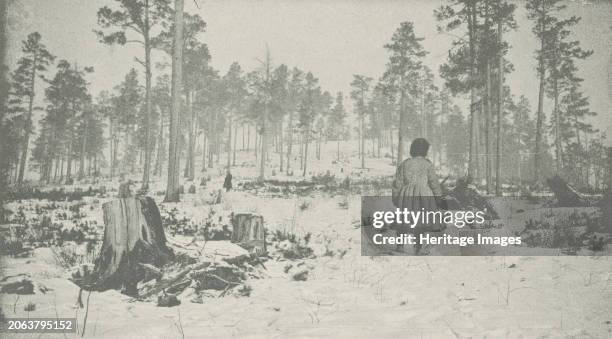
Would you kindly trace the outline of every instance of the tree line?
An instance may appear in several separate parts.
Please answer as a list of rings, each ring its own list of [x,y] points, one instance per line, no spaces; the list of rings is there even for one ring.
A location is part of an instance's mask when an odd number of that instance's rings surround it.
[[[452,0],[434,11],[440,33],[454,36],[447,59],[438,71],[444,83],[439,87],[434,80],[434,72],[423,63],[427,54],[412,22],[403,21],[383,47],[389,55],[384,73],[377,79],[361,74],[354,75],[349,95],[325,91],[313,73],[283,64],[275,64],[268,50],[256,70],[247,71],[234,62],[224,74],[210,66],[211,55],[203,39],[207,24],[199,15],[184,13],[182,0],[116,0],[113,6],[102,6],[97,13],[99,27],[93,33],[100,43],[112,45],[134,44],[142,47],[142,57],[135,58],[135,65],[115,87],[92,96],[88,83],[94,68],[54,57],[38,32],[31,33],[23,42],[16,69],[5,74],[9,91],[3,106],[3,141],[12,146],[3,148],[3,171],[9,180],[22,185],[27,168],[38,171],[41,181],[69,183],[86,176],[100,176],[103,169],[111,178],[142,171],[142,189],[147,191],[151,176],[168,175],[167,201],[177,201],[179,176],[193,181],[197,172],[217,165],[235,167],[237,150],[253,153],[257,165],[259,181],[265,179],[267,162],[276,157],[280,173],[307,175],[310,153],[320,160],[322,143],[336,142],[336,162],[342,162],[341,146],[355,135],[362,169],[367,167],[366,157],[389,157],[394,165],[406,158],[406,144],[414,137],[425,137],[433,143],[431,159],[456,176],[467,175],[490,191],[501,195],[502,183],[539,183],[542,179],[556,173],[583,187],[602,188],[606,173],[604,135],[588,122],[595,114],[581,88],[582,80],[578,75],[579,63],[591,55],[571,34],[581,18],[569,15],[561,0],[529,0],[524,6],[539,44],[535,54],[539,94],[535,113],[523,93],[513,93],[503,79],[515,68],[507,57],[510,46],[503,38],[517,27],[514,17],[516,5],[503,0]],[[469,95],[469,108],[462,110],[454,101],[454,96]],[[42,111],[35,140],[30,140],[34,132],[33,115]],[[172,61],[153,65],[152,52]],[[352,100],[352,118],[344,107],[346,98]],[[35,107],[36,97],[43,97],[44,107]]]

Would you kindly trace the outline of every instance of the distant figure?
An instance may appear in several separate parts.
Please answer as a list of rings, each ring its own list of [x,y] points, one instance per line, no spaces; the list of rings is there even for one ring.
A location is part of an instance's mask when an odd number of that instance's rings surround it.
[[[226,190],[226,192],[229,192],[232,188],[232,176],[229,170],[228,168],[228,170],[224,180],[223,188],[227,189]]]
[[[426,158],[430,144],[423,138],[417,138],[412,143],[410,149],[411,158],[403,161],[398,167],[392,189],[393,204],[398,208],[413,211],[421,211],[422,208],[426,211],[436,210],[442,193],[439,182],[432,163]],[[439,231],[443,229],[445,225],[417,225],[414,229],[410,229],[410,225],[398,225],[398,233],[404,234],[409,232],[418,233],[430,231]],[[419,254],[420,246],[416,246],[415,250],[415,254]],[[403,250],[402,246],[398,244],[398,250]]]

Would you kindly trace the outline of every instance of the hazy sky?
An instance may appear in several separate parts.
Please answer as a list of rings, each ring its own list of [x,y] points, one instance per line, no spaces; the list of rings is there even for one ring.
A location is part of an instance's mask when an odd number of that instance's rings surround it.
[[[445,60],[452,36],[437,34],[433,10],[446,1],[436,0],[221,0],[185,0],[187,11],[200,14],[208,24],[207,31],[202,38],[208,44],[212,57],[212,65],[223,73],[233,61],[237,61],[248,71],[258,66],[268,45],[274,63],[281,63],[311,71],[319,78],[323,88],[331,92],[342,91],[348,94],[352,74],[364,74],[377,79],[384,70],[387,54],[383,47],[402,21],[413,21],[418,35],[425,38],[424,45],[429,54],[425,63],[436,72]],[[111,88],[120,82],[130,67],[141,67],[132,60],[143,53],[138,45],[111,47],[98,43],[92,31],[96,26],[96,10],[104,4],[113,4],[113,0],[17,0],[23,14],[16,22],[13,37],[13,53],[19,46],[18,41],[34,30],[39,31],[51,52],[58,56],[83,66],[94,66],[95,73],[90,79],[94,93]],[[581,76],[585,78],[584,90],[591,99],[592,109],[600,114],[595,124],[612,138],[611,88],[612,84],[612,1],[592,0],[589,5],[582,1],[568,1],[568,12],[584,18],[576,30],[576,38],[580,39],[584,48],[593,49],[596,53],[587,61],[579,64]],[[537,102],[537,82],[533,53],[537,44],[531,32],[531,23],[525,19],[524,3],[519,1],[516,16],[519,28],[507,36],[512,47],[508,59],[515,65],[515,71],[506,79],[515,95],[525,94],[535,108]],[[164,57],[162,52],[155,52],[158,58]]]

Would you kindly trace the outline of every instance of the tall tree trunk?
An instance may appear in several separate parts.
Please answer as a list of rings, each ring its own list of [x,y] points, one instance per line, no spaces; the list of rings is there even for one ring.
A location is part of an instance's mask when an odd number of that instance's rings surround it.
[[[316,153],[317,160],[320,160],[321,142],[321,134],[320,132],[317,136]]]
[[[304,136],[304,147],[303,174],[304,178],[306,176],[307,168],[308,153],[309,137],[310,126],[307,126],[307,129]]]
[[[64,169],[66,161],[66,159],[64,155],[62,153],[61,158],[60,169],[59,176],[59,180],[60,182],[64,180]]]
[[[220,163],[221,145],[221,134],[220,132],[216,132],[215,135],[215,153],[216,157],[215,161],[218,166]]]
[[[163,117],[163,111],[162,113],[160,109],[160,114],[159,131],[157,143],[158,143],[157,150],[156,158],[156,162],[154,168],[154,175],[161,175],[162,171],[161,169],[163,157],[163,152],[165,151],[164,142],[164,136],[163,132],[164,128]]]
[[[70,138],[68,150],[66,157],[67,157],[66,164],[66,174],[65,179],[68,183],[71,179],[72,166],[73,142],[73,137],[74,133],[72,132],[72,128],[70,128],[69,138]]]
[[[191,91],[188,91],[187,94],[188,99],[187,106],[190,118],[189,132],[188,159],[188,164],[189,162],[187,177],[189,180],[193,181],[195,177],[195,153],[196,125],[196,121],[195,110],[193,109],[193,105],[195,98],[195,92]]]
[[[543,106],[545,87],[545,64],[544,59],[546,51],[545,50],[545,43],[544,38],[541,33],[540,40],[540,52],[538,64],[539,83],[538,104],[536,119],[535,153],[534,158],[534,180],[536,184],[540,182],[540,174],[542,146],[543,120],[544,119]],[[544,31],[543,24],[540,24],[540,32]]]
[[[17,183],[20,184],[22,183],[27,163],[27,157],[29,145],[29,139],[31,131],[32,125],[33,104],[34,100],[35,86],[35,80],[37,64],[37,56],[35,53],[33,57],[32,72],[30,80],[28,111],[26,119],[24,132],[25,134],[23,143],[18,176],[17,179]],[[4,65],[0,65],[0,67],[4,67]]]
[[[503,142],[501,132],[502,118],[504,99],[504,60],[502,51],[500,49],[498,57],[498,69],[499,73],[498,78],[498,95],[496,135],[497,142],[496,145],[496,181],[495,190],[496,196],[502,196],[501,183],[501,162],[502,144]],[[498,43],[501,47],[503,41],[502,37],[503,31],[503,25],[501,17],[498,22]],[[501,1],[498,0],[498,7],[501,8]],[[520,168],[520,160],[518,165]]]
[[[213,158],[215,150],[216,134],[216,132],[214,127],[216,123],[215,119],[215,115],[216,113],[211,112],[209,119],[209,134],[207,138],[208,146],[208,168],[212,168],[213,166]]]
[[[420,109],[421,113],[420,116],[421,121],[420,128],[420,137],[427,138],[426,120],[425,103],[425,93],[426,89],[425,82],[425,74],[421,82],[421,92]]]
[[[237,136],[238,129],[238,125],[236,124],[234,128],[234,136],[232,160],[232,165],[235,166],[236,164],[236,153],[238,134]]]
[[[227,151],[227,169],[229,170],[231,166],[231,162],[232,142],[232,118],[230,114],[228,112],[228,132]]]
[[[487,193],[491,193],[492,185],[492,163],[493,159],[491,155],[492,151],[491,146],[492,112],[492,93],[491,84],[492,86],[491,77],[491,60],[487,58],[486,65],[486,112],[485,121],[486,125],[485,130],[485,159],[486,163],[485,167],[486,179],[486,189]]]
[[[145,0],[145,27],[144,31],[145,57],[146,88],[145,89],[146,108],[145,125],[145,141],[144,146],[145,156],[143,170],[142,190],[148,190],[149,184],[149,173],[151,160],[150,133],[150,124],[152,103],[151,92],[151,46],[149,32],[150,28],[149,17],[149,0]]]
[[[8,10],[9,0],[0,0],[0,128],[4,129],[8,96],[9,83],[7,61],[7,50],[9,35],[8,26]],[[8,186],[7,179],[11,162],[8,155],[10,147],[8,140],[6,140],[7,136],[0,135],[0,206],[3,206],[6,190]],[[4,222],[4,215],[2,209],[0,209],[0,222]]]
[[[283,151],[283,138],[284,140],[283,131],[283,119],[281,118],[279,122],[279,155],[280,167],[279,172],[282,173],[283,171],[284,165],[283,160],[284,156]]]
[[[71,103],[71,116],[68,125],[68,135],[69,141],[68,146],[69,144],[67,155],[66,183],[67,182],[71,181],[73,153],[74,147],[74,127],[73,125],[75,120],[76,114],[76,105],[73,100]],[[75,73],[78,69],[76,63],[75,65]]]
[[[287,154],[287,158],[286,173],[288,174],[290,173],[291,163],[291,157],[293,142],[293,109],[289,114],[289,119],[287,128],[288,130],[288,135]]]
[[[302,132],[299,136],[299,143],[298,141],[300,148],[300,170],[303,170],[304,164],[304,131],[302,131]]]
[[[119,144],[119,139],[117,135],[115,135],[115,139],[113,141],[114,145],[113,150],[114,151],[113,155],[113,159],[112,161],[114,165],[113,172],[115,175],[117,168],[117,163]]]
[[[80,156],[79,171],[79,179],[83,179],[85,172],[85,159],[87,147],[87,140],[88,128],[89,122],[87,117],[85,117],[85,122],[84,131],[82,139]]]
[[[470,3],[468,6],[468,23],[469,45],[469,50],[470,68],[469,75],[471,83],[470,86],[470,142],[469,149],[468,172],[469,177],[475,180],[477,179],[478,163],[479,117],[477,105],[477,97],[475,81],[477,73],[476,64],[475,40],[476,20],[475,21],[476,12],[475,3]]]
[[[553,80],[553,85],[554,105],[553,109],[554,119],[554,126],[555,148],[555,167],[558,175],[561,171],[562,166],[561,159],[561,151],[560,130],[559,101],[558,78],[557,80],[556,76]]]
[[[60,166],[62,163],[62,161],[59,156],[55,159],[55,168],[53,180],[55,183],[57,180],[58,174]]]
[[[206,171],[207,155],[207,133],[203,135],[202,148],[202,167],[201,172],[205,172]]]
[[[168,176],[165,200],[167,202],[177,202],[180,200],[179,189],[179,151],[178,147],[179,127],[179,113],[181,106],[182,65],[183,61],[183,10],[184,4],[183,0],[175,0],[175,9],[174,18],[175,28],[173,46],[172,71],[172,107],[170,119],[169,144],[168,171]]]
[[[264,111],[262,124],[261,131],[262,129],[261,136],[261,146],[260,159],[259,178],[259,182],[264,180],[267,151],[267,121],[266,123],[267,117],[267,108],[264,104]]]
[[[382,133],[379,126],[377,133],[377,157],[380,158],[381,156],[381,149],[383,141],[382,138]]]
[[[399,166],[403,160],[404,156],[404,136],[406,124],[405,117],[405,93],[403,88],[400,93],[399,114],[398,142],[397,155],[397,161],[396,165]],[[399,83],[404,83],[401,79]]]
[[[262,126],[261,141],[261,157],[260,162],[259,181],[263,182],[265,174],[265,167],[267,159],[267,146],[268,124],[268,102],[265,100],[263,108]],[[266,81],[266,87],[268,87],[270,80],[270,55],[268,50],[266,56],[266,63],[265,65],[266,69],[266,73],[265,77]]]
[[[110,161],[110,176],[111,180],[114,176],[115,172],[115,156],[114,158],[115,150],[115,134],[114,123],[112,119],[109,119],[109,124],[110,146],[110,153],[109,157]]]
[[[255,162],[257,165],[257,159],[259,159],[259,131],[256,123],[255,128],[255,144],[254,148],[255,154]]]
[[[361,128],[360,136],[361,134],[361,168],[364,169],[365,167],[365,125],[364,120],[365,118],[363,113],[361,116],[360,122]]]

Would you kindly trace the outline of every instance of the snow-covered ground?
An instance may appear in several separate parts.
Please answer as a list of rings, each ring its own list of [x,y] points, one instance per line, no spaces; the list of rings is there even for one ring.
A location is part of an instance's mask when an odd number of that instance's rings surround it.
[[[531,338],[538,337],[603,338],[612,337],[612,262],[608,256],[556,257],[363,257],[360,248],[360,195],[316,192],[306,195],[277,196],[238,190],[226,193],[220,205],[211,205],[211,194],[221,188],[224,172],[221,165],[202,174],[212,178],[205,188],[199,187],[200,177],[195,180],[196,194],[183,194],[181,203],[162,203],[163,181],[153,181],[151,191],[163,214],[175,208],[185,217],[196,223],[205,222],[213,208],[219,214],[234,212],[253,212],[263,215],[268,231],[279,230],[302,237],[310,233],[315,257],[295,260],[279,259],[267,260],[259,278],[249,280],[252,291],[249,297],[232,295],[204,298],[202,303],[192,303],[189,289],[179,296],[181,304],[172,308],[158,307],[154,302],[138,302],[115,291],[83,293],[86,309],[77,306],[78,287],[68,280],[69,272],[60,266],[51,248],[37,248],[29,258],[3,258],[3,276],[27,275],[38,285],[50,290],[29,295],[1,294],[2,311],[6,317],[76,317],[85,337],[152,338],[283,338],[292,337],[371,338]],[[367,170],[358,169],[360,161],[355,154],[343,157],[340,164],[333,164],[335,144],[330,142],[319,161],[311,154],[309,176],[329,172],[338,178],[379,177],[394,175],[390,158],[366,159]],[[550,209],[536,208],[518,200],[516,205],[498,209],[501,222],[516,230],[539,213],[550,214]],[[78,220],[91,222],[101,231],[103,226],[101,205],[114,197],[117,183],[102,182],[109,190],[107,197],[86,197]],[[257,177],[251,158],[239,153],[238,166],[233,168],[234,184]],[[47,201],[21,201],[8,204],[9,209],[16,211],[23,206],[26,218],[37,218],[35,204],[46,205]],[[294,281],[287,272],[288,265],[305,267],[310,271],[306,281]],[[228,241],[208,241],[204,255],[228,249]],[[58,203],[52,215],[54,221],[70,224],[58,211],[69,211],[71,203]],[[294,176],[276,173],[277,180],[300,180],[299,159],[292,164]],[[185,241],[179,236],[169,236],[170,243]],[[29,302],[37,305],[32,312],[23,310]],[[41,336],[48,338],[64,338],[62,334]],[[278,156],[271,155],[272,163],[278,163]]]

